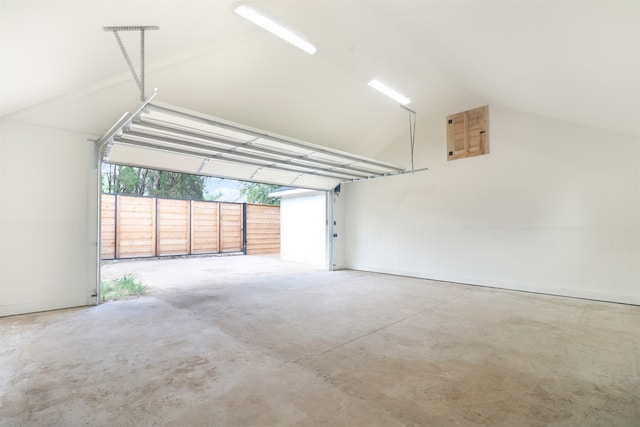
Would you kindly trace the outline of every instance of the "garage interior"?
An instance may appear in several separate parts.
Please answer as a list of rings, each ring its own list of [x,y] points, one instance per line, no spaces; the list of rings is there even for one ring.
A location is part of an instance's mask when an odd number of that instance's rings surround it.
[[[315,49],[303,51],[244,19],[234,1],[65,1],[1,0],[0,202],[0,425],[638,425],[640,418],[640,7],[637,2],[268,1],[242,2],[303,37]],[[186,275],[169,260],[158,260],[148,273],[156,288],[147,296],[98,306],[100,162],[113,155],[120,163],[327,191],[327,268],[321,269],[264,257],[234,257],[221,266],[219,257],[182,260],[192,266]],[[204,135],[223,152],[212,153],[200,136],[177,135],[144,120],[163,108],[252,130],[256,139],[234,138],[236,146],[219,147],[221,135]],[[471,153],[468,118],[485,105],[479,124],[480,151]],[[409,99],[393,100],[367,84],[378,79]],[[148,31],[120,31],[118,42],[109,28],[146,27]],[[377,165],[373,174],[362,172],[364,161]],[[464,132],[450,131],[462,116]],[[342,153],[350,163],[325,153]],[[278,143],[299,144],[301,152]],[[450,141],[463,137],[463,149]]]

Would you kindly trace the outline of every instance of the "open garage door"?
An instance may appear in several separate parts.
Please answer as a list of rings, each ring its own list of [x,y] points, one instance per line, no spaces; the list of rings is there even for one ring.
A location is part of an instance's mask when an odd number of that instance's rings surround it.
[[[100,155],[103,161],[120,164],[280,185],[319,190],[332,190],[340,183],[405,173],[404,169],[389,164],[262,131],[164,104],[150,102],[153,96],[134,114],[126,113],[121,119],[100,141]]]

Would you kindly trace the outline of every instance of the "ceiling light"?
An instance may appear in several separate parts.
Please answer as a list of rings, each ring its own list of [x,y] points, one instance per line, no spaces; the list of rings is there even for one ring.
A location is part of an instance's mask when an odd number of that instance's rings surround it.
[[[234,12],[264,29],[276,35],[310,54],[314,54],[317,49],[316,47],[280,25],[261,15],[255,11],[245,6],[239,6],[234,11]]]
[[[400,94],[394,90],[382,83],[377,80],[373,80],[368,83],[369,87],[370,86],[381,92],[389,97],[393,99],[402,105],[405,105],[411,103],[411,100]]]

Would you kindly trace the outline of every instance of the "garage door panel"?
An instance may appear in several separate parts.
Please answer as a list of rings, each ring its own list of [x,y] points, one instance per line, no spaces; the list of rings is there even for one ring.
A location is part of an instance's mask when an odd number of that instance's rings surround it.
[[[202,159],[195,157],[145,148],[126,145],[115,144],[111,150],[109,158],[109,162],[119,164],[123,164],[148,168],[195,174],[202,163]]]
[[[287,186],[293,185],[318,190],[329,190],[335,187],[338,183],[404,173],[404,169],[379,161],[255,129],[166,104],[152,103],[149,99],[135,114],[126,116],[100,140],[107,146],[103,160],[108,162],[136,166]]]
[[[255,171],[256,167],[252,166],[231,164],[231,163],[210,159],[202,169],[201,173],[205,175],[214,176],[225,177],[247,181]]]

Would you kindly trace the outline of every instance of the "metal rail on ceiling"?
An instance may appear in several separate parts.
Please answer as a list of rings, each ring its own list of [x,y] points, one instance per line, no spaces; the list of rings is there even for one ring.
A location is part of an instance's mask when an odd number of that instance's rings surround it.
[[[294,181],[303,176],[312,176],[335,180],[339,182],[351,182],[421,171],[426,169],[408,171],[387,163],[265,132],[237,124],[184,111],[173,107],[151,103],[156,92],[133,114],[125,114],[117,124],[99,141],[103,160],[108,161],[112,143],[138,147],[200,158],[202,162],[196,173],[201,173],[208,161],[212,160],[256,168],[252,177],[259,171],[266,170],[296,175]]]
[[[303,149],[308,149],[315,152],[338,157],[355,162],[360,162],[399,172],[404,171],[404,169],[387,163],[364,157],[319,146],[289,138],[284,137],[253,129],[221,120],[206,118],[192,114],[187,113],[156,104],[150,104],[148,108],[152,111],[159,111],[211,126],[242,133],[264,139]]]
[[[311,157],[316,151],[302,154],[294,154],[257,145],[252,142],[239,142],[212,136],[206,136],[196,132],[188,131],[177,131],[173,128],[163,125],[148,124],[145,119],[138,121],[134,120],[127,134],[135,137],[139,140],[157,141],[161,142],[164,137],[164,143],[188,145],[208,151],[210,156],[215,156],[226,153],[231,154],[239,158],[245,158],[295,166],[307,169],[341,171],[353,177],[364,177],[375,175],[378,170],[357,166],[356,162],[348,163],[340,163]]]

